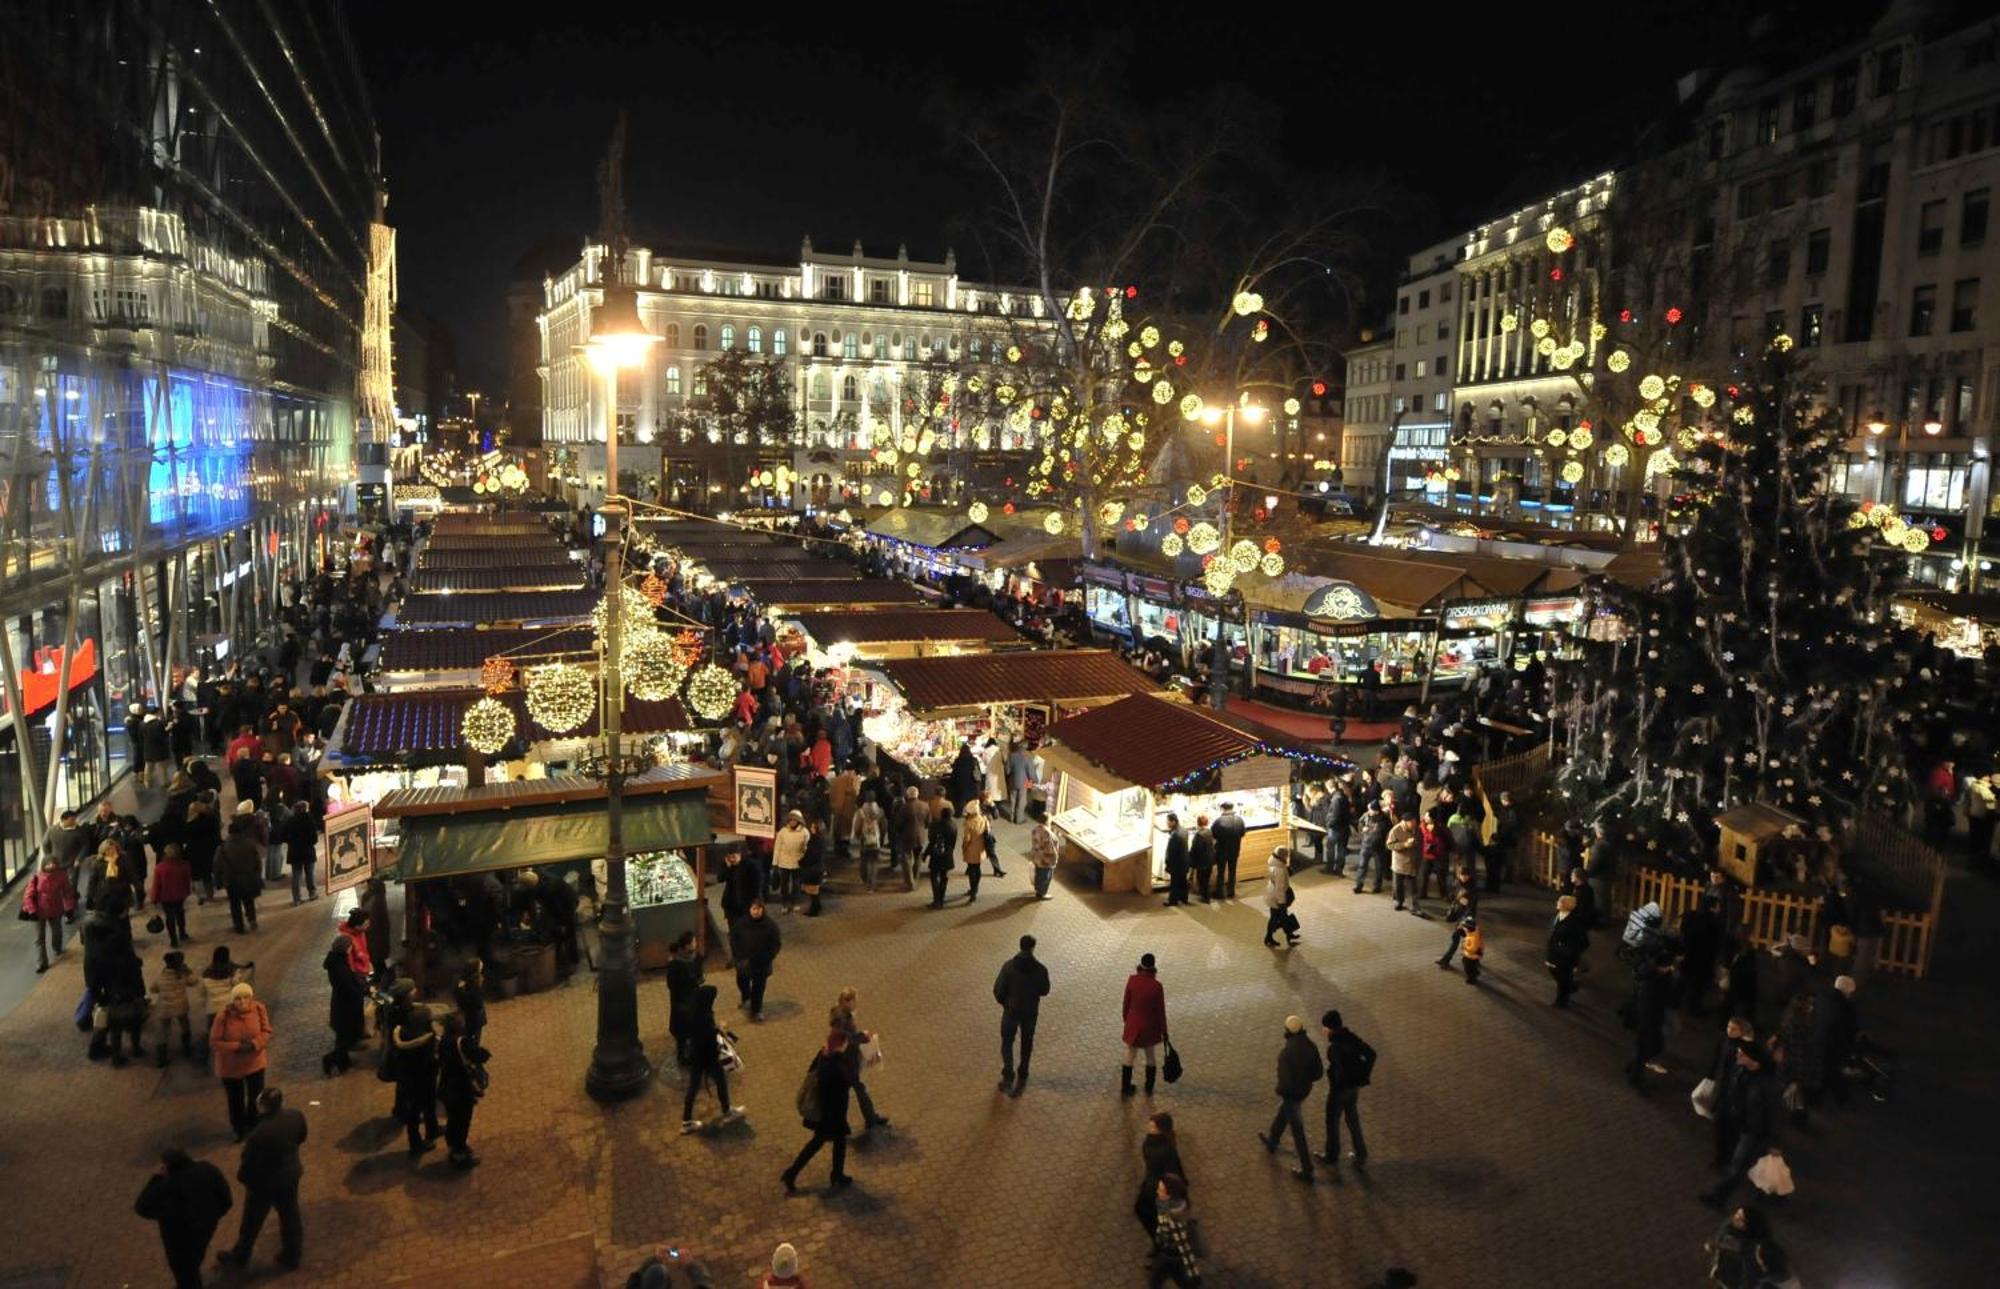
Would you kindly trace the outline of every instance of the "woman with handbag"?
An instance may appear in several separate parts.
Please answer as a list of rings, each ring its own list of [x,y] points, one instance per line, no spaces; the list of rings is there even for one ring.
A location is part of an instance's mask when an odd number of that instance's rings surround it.
[[[1150,1097],[1154,1093],[1158,1068],[1156,1058],[1158,1045],[1167,1040],[1167,1020],[1163,986],[1158,982],[1155,956],[1146,952],[1126,983],[1122,1007],[1125,1061],[1121,1068],[1121,1096],[1135,1095],[1133,1065],[1141,1051],[1145,1057],[1145,1093]]]
[[[446,1018],[439,1064],[437,1095],[446,1113],[445,1139],[451,1164],[461,1170],[477,1166],[481,1158],[469,1148],[469,1131],[477,1104],[487,1091],[489,1079],[484,1065],[491,1055],[471,1037],[461,1016],[454,1014]]]
[[[816,1055],[807,1073],[807,1082],[800,1089],[799,1106],[803,1123],[814,1134],[780,1177],[787,1193],[795,1193],[798,1174],[824,1144],[832,1143],[831,1186],[836,1189],[852,1184],[845,1170],[847,1140],[850,1133],[847,1116],[852,1083],[843,1056],[850,1043],[845,1030],[830,1030],[823,1050]]]
[[[961,827],[960,852],[969,885],[968,903],[976,902],[983,866],[986,856],[986,839],[989,833],[989,825],[978,798],[966,801]]]
[[[1297,920],[1288,910],[1295,897],[1290,880],[1290,853],[1288,847],[1278,846],[1273,851],[1267,866],[1267,884],[1264,898],[1267,908],[1267,925],[1263,943],[1267,947],[1277,947],[1273,934],[1282,929],[1285,933],[1289,945],[1296,945],[1301,939],[1297,932]]]
[[[683,1106],[682,1134],[697,1132],[703,1124],[693,1116],[695,1104],[704,1083],[713,1083],[720,1112],[717,1123],[733,1122],[744,1115],[744,1107],[730,1104],[726,1073],[722,1063],[719,1026],[714,1015],[714,1006],[717,990],[714,985],[698,984],[683,1007],[682,1034],[686,1052],[687,1080]]]

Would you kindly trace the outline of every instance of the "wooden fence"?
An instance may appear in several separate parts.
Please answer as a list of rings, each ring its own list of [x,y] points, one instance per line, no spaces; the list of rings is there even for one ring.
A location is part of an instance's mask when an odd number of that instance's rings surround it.
[[[1551,760],[1551,745],[1546,742],[1523,753],[1477,766],[1472,771],[1473,785],[1480,796],[1484,811],[1481,841],[1490,843],[1494,828],[1494,807],[1502,791],[1510,791],[1517,806],[1525,807],[1548,777]]]

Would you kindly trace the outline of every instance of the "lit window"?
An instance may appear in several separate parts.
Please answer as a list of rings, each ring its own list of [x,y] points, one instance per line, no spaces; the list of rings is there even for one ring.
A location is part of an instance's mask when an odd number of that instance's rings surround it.
[[[698,324],[694,326],[692,334],[694,350],[707,350],[708,332],[706,324]]]
[[[724,351],[733,350],[735,338],[735,329],[733,324],[722,324],[720,331],[720,348]]]
[[[676,366],[669,366],[666,370],[665,377],[667,394],[678,397],[682,392],[682,380],[680,368]]]
[[[773,332],[772,343],[772,351],[775,356],[783,357],[787,355],[788,349],[787,332],[782,329],[778,329]]]
[[[669,323],[665,330],[665,344],[671,348],[679,348],[681,344],[681,330],[678,323]]]
[[[859,357],[858,343],[856,334],[852,332],[845,332],[842,339],[842,354],[845,359],[853,360]]]
[[[746,339],[746,347],[748,352],[755,354],[762,352],[762,337],[761,328],[754,326],[747,328]]]

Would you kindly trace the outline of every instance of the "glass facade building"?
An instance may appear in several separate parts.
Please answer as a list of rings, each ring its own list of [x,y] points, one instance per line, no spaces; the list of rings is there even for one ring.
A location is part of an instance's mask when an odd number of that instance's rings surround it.
[[[128,707],[172,700],[189,668],[256,634],[269,619],[279,585],[317,564],[321,544],[351,506],[357,447],[356,383],[372,224],[381,209],[380,151],[371,107],[338,0],[262,5],[249,0],[13,0],[0,7],[0,665],[0,881],[13,881],[31,859],[52,813],[100,794],[125,766]]]

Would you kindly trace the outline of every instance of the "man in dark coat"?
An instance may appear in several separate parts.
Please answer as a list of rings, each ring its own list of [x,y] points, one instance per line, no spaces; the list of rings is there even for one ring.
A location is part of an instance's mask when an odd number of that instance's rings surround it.
[[[148,1181],[133,1206],[138,1217],[158,1223],[166,1258],[177,1289],[202,1289],[202,1267],[215,1230],[233,1204],[230,1188],[221,1170],[211,1163],[193,1160],[180,1148],[169,1148],[161,1154],[161,1168]]]
[[[949,778],[949,794],[954,814],[962,814],[966,801],[978,798],[984,775],[977,759],[973,753],[969,743],[963,743],[951,766]]]
[[[1219,816],[1210,829],[1215,844],[1216,882],[1216,894],[1218,898],[1235,899],[1237,886],[1237,869],[1246,825],[1231,802],[1221,804]]]
[[[1545,959],[1557,986],[1555,1007],[1568,1007],[1570,996],[1575,992],[1575,971],[1587,948],[1589,927],[1577,911],[1577,902],[1575,896],[1565,895],[1557,900],[1558,911],[1549,931]]]
[[[1188,856],[1193,888],[1203,903],[1211,903],[1211,885],[1215,868],[1215,842],[1206,817],[1197,817],[1197,825],[1189,840]],[[1187,902],[1184,893],[1182,903]]]
[[[1486,888],[1488,892],[1500,892],[1502,880],[1507,876],[1513,854],[1518,844],[1521,826],[1519,812],[1513,803],[1511,791],[1502,790],[1494,810],[1492,837],[1486,848]]]
[[[344,1072],[352,1066],[350,1050],[362,1041],[365,1024],[365,984],[355,972],[350,939],[337,934],[322,963],[330,985],[329,1023],[334,1035],[333,1048],[322,1057],[322,1073],[329,1077],[336,1071]]]
[[[752,899],[746,915],[730,924],[730,947],[736,972],[741,1006],[749,1013],[753,1021],[761,1021],[765,989],[781,946],[781,934],[776,922],[767,916],[762,899]]]
[[[1736,1068],[1718,1094],[1727,1103],[1718,1107],[1718,1117],[1726,1115],[1736,1128],[1736,1142],[1727,1164],[1724,1178],[1698,1198],[1716,1210],[1725,1208],[1728,1198],[1756,1162],[1766,1153],[1774,1140],[1780,1112],[1769,1054],[1753,1042],[1742,1042],[1735,1045]]]
[[[1277,1063],[1276,1091],[1280,1104],[1268,1132],[1259,1134],[1259,1140],[1271,1155],[1279,1149],[1282,1133],[1289,1127],[1299,1163],[1292,1168],[1294,1176],[1307,1183],[1313,1181],[1313,1165],[1302,1114],[1302,1105],[1324,1073],[1319,1051],[1306,1033],[1303,1019],[1295,1015],[1286,1017],[1284,1042]]]
[[[1019,952],[1001,967],[993,991],[996,1002],[1002,1007],[1001,1034],[1002,1072],[998,1089],[1017,1098],[1028,1080],[1040,1001],[1051,990],[1047,968],[1034,957],[1036,938],[1031,935],[1022,935],[1019,942]],[[1017,1070],[1014,1054],[1014,1043],[1017,1032],[1020,1038],[1020,1057]]]
[[[720,904],[725,924],[730,924],[747,915],[751,904],[761,894],[761,878],[757,865],[744,857],[740,849],[725,853]]]
[[[780,1178],[788,1194],[794,1191],[798,1174],[824,1144],[832,1145],[831,1185],[836,1189],[852,1183],[845,1170],[847,1138],[850,1132],[847,1115],[853,1080],[845,1055],[850,1041],[847,1033],[840,1029],[831,1029],[824,1050],[815,1056],[810,1072],[814,1081],[814,1090],[805,1108],[804,1125],[814,1134]]]
[[[1167,818],[1167,840],[1165,844],[1164,863],[1169,882],[1168,895],[1165,902],[1168,907],[1188,903],[1189,838],[1177,815],[1170,813]]]
[[[1326,1147],[1316,1158],[1329,1167],[1337,1166],[1340,1155],[1340,1122],[1344,1119],[1353,1143],[1352,1157],[1357,1167],[1365,1167],[1368,1153],[1358,1113],[1358,1092],[1370,1083],[1376,1056],[1374,1049],[1345,1026],[1339,1011],[1329,1010],[1323,1015],[1322,1025],[1327,1041],[1325,1072],[1329,1087],[1325,1113]]]
[[[285,1108],[282,1091],[269,1087],[258,1096],[259,1120],[244,1140],[237,1180],[245,1186],[245,1205],[235,1247],[218,1255],[223,1264],[245,1268],[266,1216],[275,1210],[279,1219],[281,1239],[280,1265],[295,1271],[302,1261],[302,1228],[297,1195],[302,1172],[299,1150],[307,1138],[307,1121],[300,1111]]]
[[[1697,906],[1683,915],[1679,928],[1683,951],[1680,1003],[1691,1017],[1703,1015],[1702,999],[1714,983],[1723,943],[1723,932],[1719,900],[1705,895]]]

